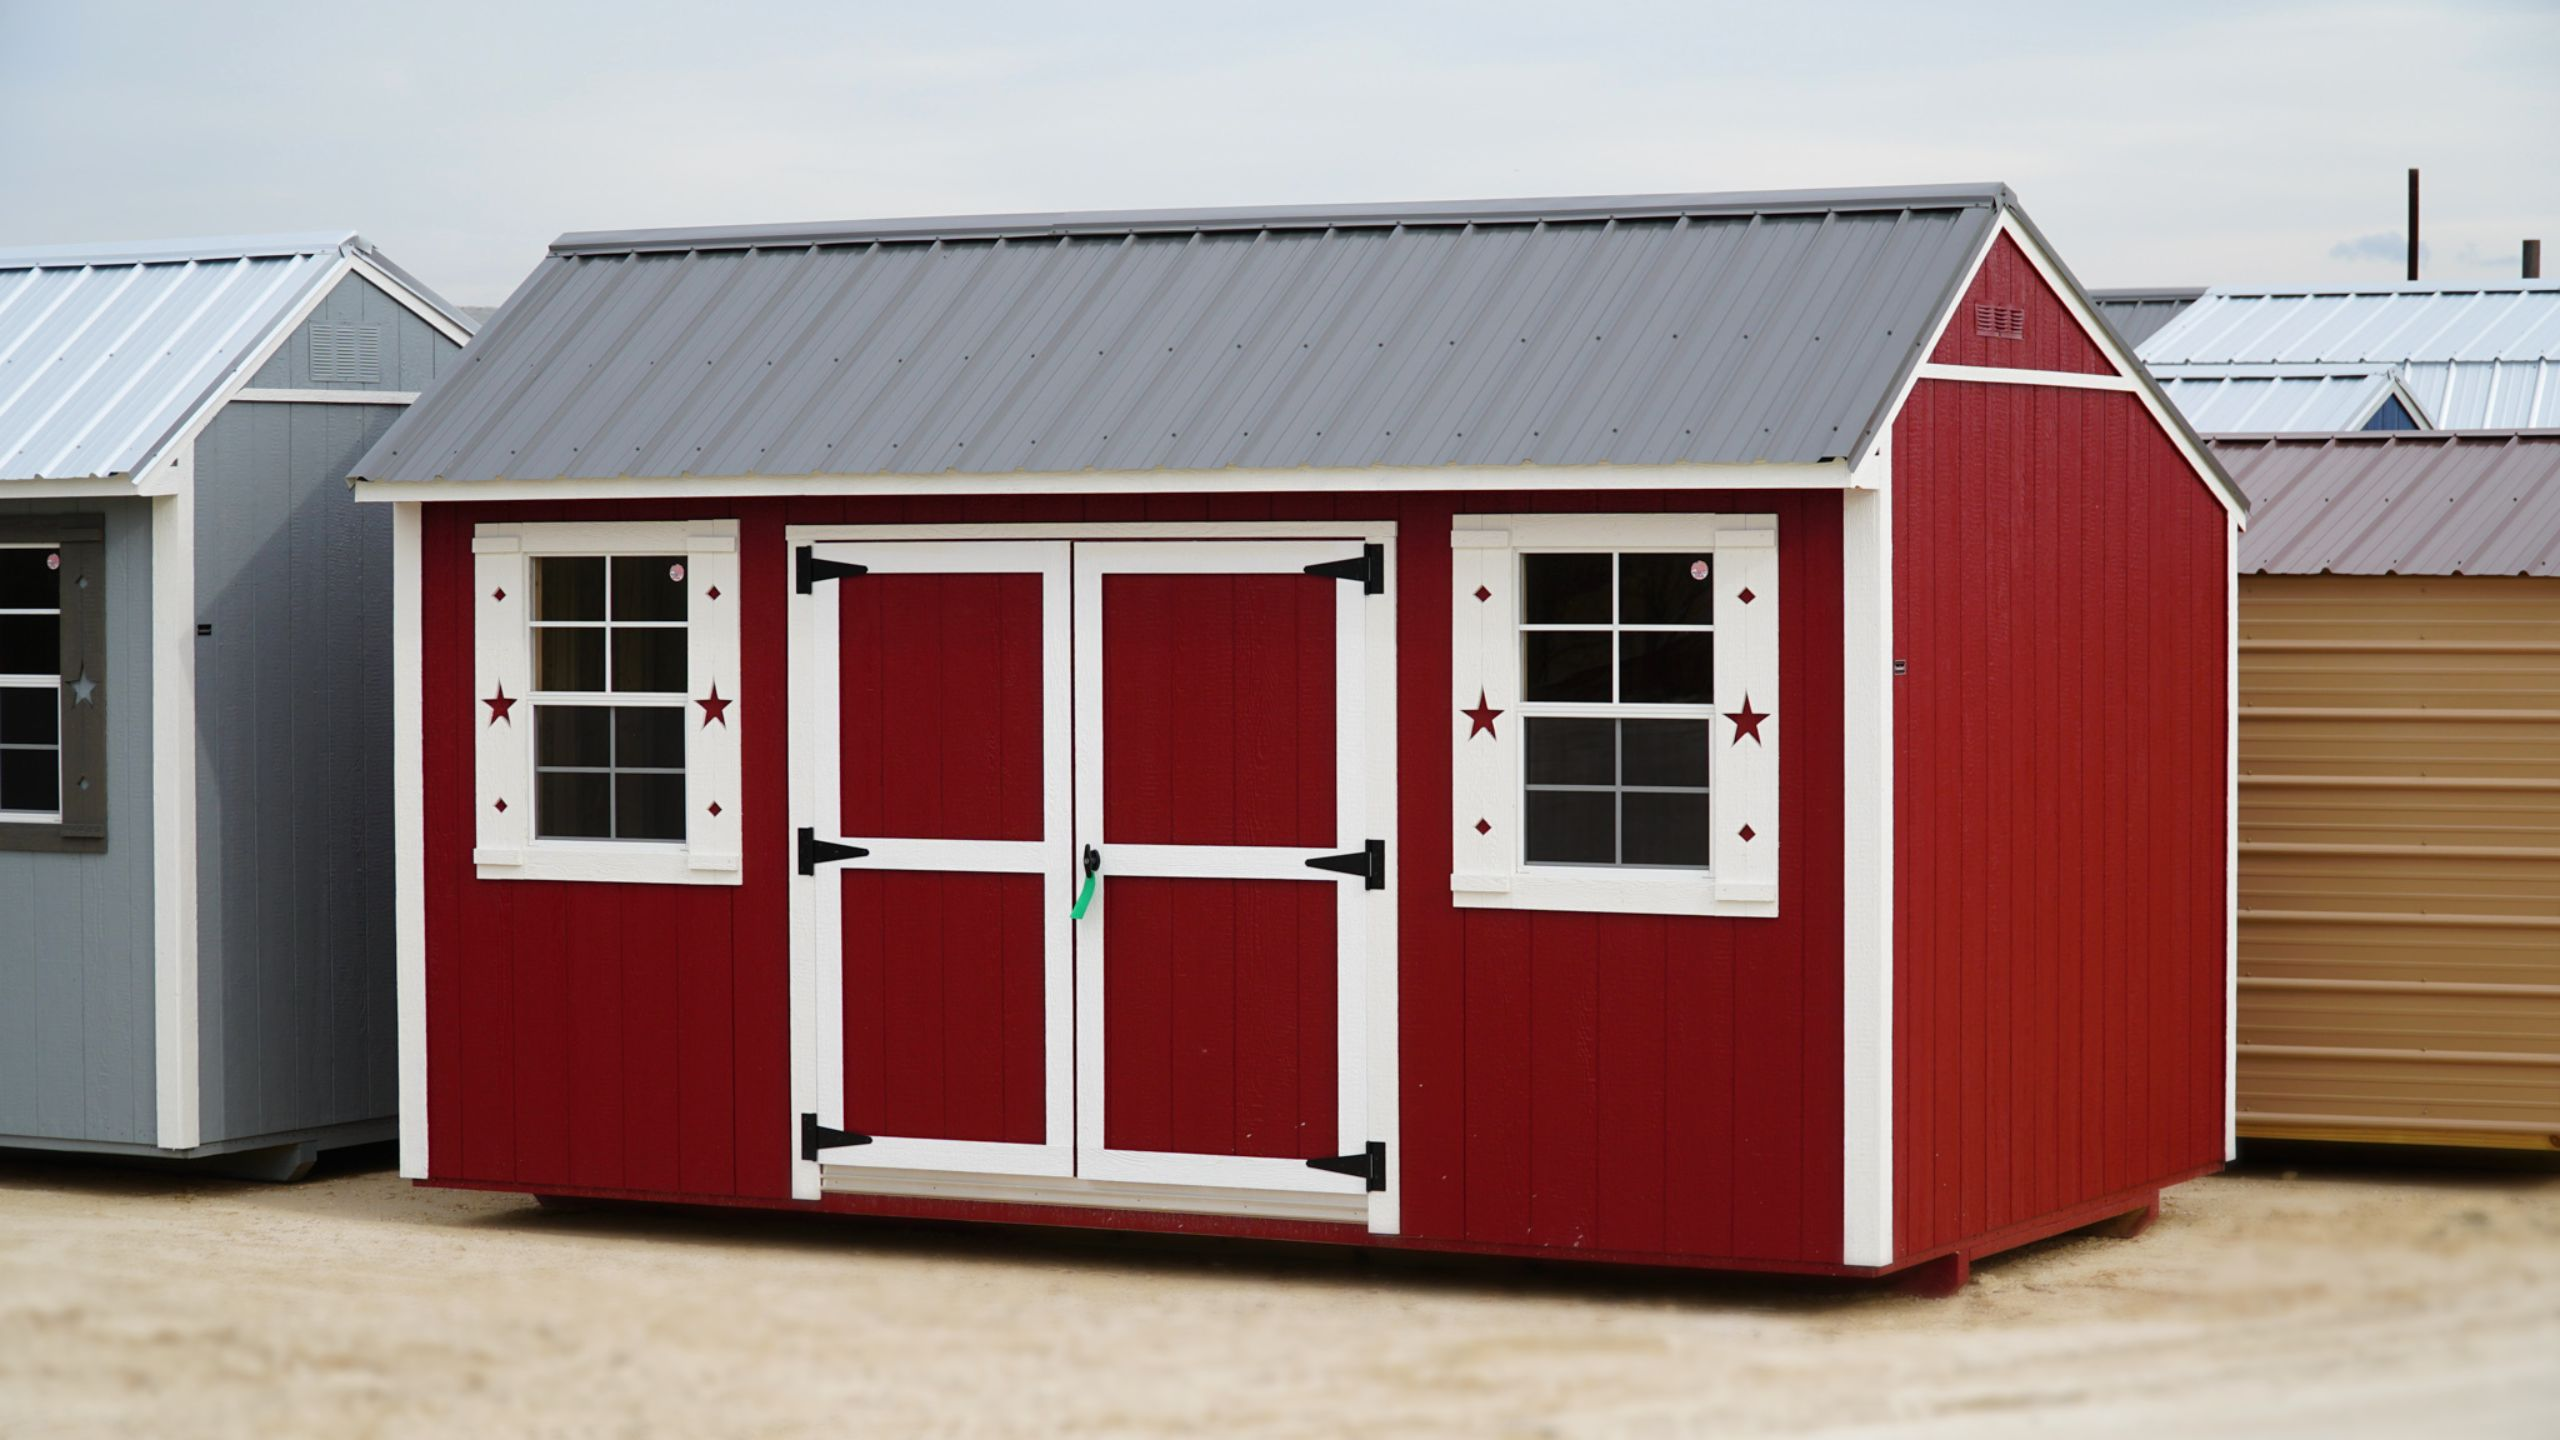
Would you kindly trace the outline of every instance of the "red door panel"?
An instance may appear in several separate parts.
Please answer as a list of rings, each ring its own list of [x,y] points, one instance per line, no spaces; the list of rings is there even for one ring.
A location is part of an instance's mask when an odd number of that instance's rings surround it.
[[[1337,1147],[1337,894],[1331,885],[1287,881],[1125,877],[1115,881],[1105,920],[1106,1145],[1112,1149],[1300,1158],[1333,1154]]]
[[[946,839],[1036,840],[1041,836],[1042,660],[1041,577],[1035,574],[877,574],[840,586],[842,826],[847,834]]]
[[[1336,630],[1339,581],[1295,574],[1111,575],[1103,577],[1105,839],[1126,844],[1316,845],[1332,843],[1335,827]]]
[[[846,1125],[862,1133],[920,1138],[1037,1143],[1045,1137],[1043,966],[1044,888],[1038,875],[847,870],[842,874]]]

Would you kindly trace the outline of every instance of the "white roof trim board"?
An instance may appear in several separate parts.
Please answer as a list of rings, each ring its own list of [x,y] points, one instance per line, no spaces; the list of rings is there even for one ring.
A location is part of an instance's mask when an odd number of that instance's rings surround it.
[[[2156,370],[2201,364],[2390,365],[2434,425],[2446,429],[2500,429],[2560,426],[2560,281],[2516,281],[2470,284],[2408,283],[2332,288],[2218,287],[2207,292],[2139,346],[2142,359]]]
[[[0,495],[10,481],[131,480],[200,414],[214,395],[246,378],[248,362],[343,273],[362,264],[403,286],[463,335],[472,328],[466,320],[351,232],[161,242],[0,249]]]
[[[2307,365],[2163,365],[2151,367],[2154,377],[2194,429],[2203,435],[2242,433],[2332,433],[2360,430],[2392,399],[2397,399],[2419,428],[2433,428],[2427,410],[2399,379],[2394,366],[2376,364],[2349,366]]]

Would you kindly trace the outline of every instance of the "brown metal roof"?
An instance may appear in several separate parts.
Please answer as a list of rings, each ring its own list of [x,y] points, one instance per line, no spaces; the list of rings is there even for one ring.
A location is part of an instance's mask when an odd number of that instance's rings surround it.
[[[2271,574],[2560,575],[2560,430],[2364,432],[2327,436],[2221,435],[2209,437],[2210,449],[2251,500],[2250,523],[2241,540],[2241,572]]]

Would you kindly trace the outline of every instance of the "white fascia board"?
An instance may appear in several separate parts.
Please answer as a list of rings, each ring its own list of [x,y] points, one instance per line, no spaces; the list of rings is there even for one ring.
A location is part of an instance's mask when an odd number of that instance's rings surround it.
[[[0,500],[73,499],[124,497],[146,492],[139,488],[131,478],[122,476],[67,479],[0,479]]]
[[[200,1143],[200,1014],[198,978],[193,492],[183,488],[152,499],[150,660],[153,678],[150,725],[152,751],[154,1008],[157,1146],[170,1150],[188,1150]]]
[[[1843,490],[1849,485],[1849,466],[1833,461],[1813,464],[1174,470],[969,474],[567,478],[535,481],[360,481],[353,487],[360,502],[457,501],[483,502],[825,496],[917,496],[1169,494],[1209,493],[1690,490]]]

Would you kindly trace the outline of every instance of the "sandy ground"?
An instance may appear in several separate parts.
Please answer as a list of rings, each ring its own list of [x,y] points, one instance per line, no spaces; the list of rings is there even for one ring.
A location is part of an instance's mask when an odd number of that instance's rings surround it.
[[[1866,1288],[1050,1232],[623,1210],[557,1213],[516,1197],[413,1190],[384,1170],[345,1167],[284,1187],[0,1157],[0,1434],[13,1436],[800,1436],[1152,1435],[1639,1436],[1775,1433],[1959,1435],[2560,1435],[2560,1169],[2384,1171],[2295,1158],[2175,1189],[2161,1225],[2136,1241],[2068,1237],[1984,1265],[1963,1297],[1927,1302]]]

